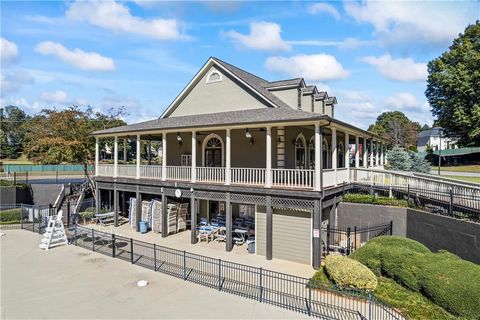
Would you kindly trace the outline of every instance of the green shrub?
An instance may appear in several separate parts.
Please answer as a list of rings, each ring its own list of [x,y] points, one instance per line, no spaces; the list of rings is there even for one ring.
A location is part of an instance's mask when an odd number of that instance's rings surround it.
[[[0,224],[5,224],[20,223],[21,217],[21,208],[13,208],[15,209],[11,209],[0,211]]]
[[[343,195],[343,202],[358,203],[378,205],[394,206],[401,207],[408,207],[408,201],[404,200],[375,195],[363,194],[353,193]]]
[[[416,291],[420,291],[420,286],[418,282],[417,276],[423,263],[424,255],[430,253],[430,250],[418,242],[407,238],[392,236],[382,236],[370,240],[367,244],[350,255],[350,257],[364,264],[378,276],[384,275],[389,277],[409,288]]]
[[[329,279],[324,266],[322,266],[313,276],[310,281],[310,285],[315,288],[332,288],[334,287],[334,283]]]
[[[372,290],[376,288],[377,284],[377,279],[373,272],[369,270],[366,266],[357,261],[341,255],[328,255],[325,260],[325,269],[329,277],[337,286],[345,288],[352,288],[366,290]]]
[[[82,218],[84,222],[87,220],[88,220],[92,219],[95,215],[95,211],[93,210],[89,210],[87,211],[87,210],[79,213],[79,214],[81,218]]]
[[[437,253],[429,254],[422,267],[422,271],[419,275],[419,281],[424,293],[427,297],[438,305],[442,306],[452,314],[470,319],[480,319],[480,266],[468,261],[462,260],[457,256],[445,251]]]

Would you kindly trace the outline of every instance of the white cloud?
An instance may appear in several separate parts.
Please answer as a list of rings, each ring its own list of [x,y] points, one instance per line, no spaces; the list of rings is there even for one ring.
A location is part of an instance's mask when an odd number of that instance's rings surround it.
[[[79,49],[69,50],[59,43],[49,41],[45,41],[38,44],[35,48],[36,51],[44,55],[52,55],[56,56],[65,62],[79,69],[83,70],[106,71],[111,71],[115,70],[115,63],[111,58],[103,56],[95,52],[86,52]]]
[[[418,100],[412,93],[408,92],[400,92],[395,94],[388,97],[385,101],[386,106],[389,107],[396,109],[408,110],[418,110],[422,107],[420,104]]]
[[[132,15],[129,8],[125,5],[109,0],[105,1],[91,2],[77,1],[70,6],[66,14],[69,19],[88,22],[93,25],[117,32],[123,32],[141,35],[161,40],[173,40],[187,37],[181,33],[179,23],[174,19],[143,19]]]
[[[333,6],[329,4],[325,3],[315,3],[309,6],[307,11],[311,14],[324,13],[330,14],[332,16],[337,20],[341,19],[340,18],[340,15],[337,9]]]
[[[377,71],[389,79],[394,80],[407,82],[418,81],[425,81],[428,75],[426,63],[418,63],[410,58],[404,58],[394,59],[388,54],[379,57],[369,56],[360,59],[364,62],[374,66]]]
[[[266,61],[265,65],[268,70],[288,75],[294,77],[302,77],[307,80],[316,81],[324,81],[340,79],[348,77],[349,73],[335,58],[336,57],[326,54],[319,54],[307,55],[303,54],[301,55],[297,55],[290,57],[278,57],[280,56],[269,57]]]
[[[413,40],[418,42],[414,45],[437,44],[447,44],[461,32],[462,32],[468,23],[473,23],[479,16],[478,2],[472,1],[446,1],[442,2],[428,1],[376,1],[366,0],[361,2],[345,1],[344,6],[345,12],[359,22],[368,23],[374,27],[375,33],[384,44],[388,45],[401,43],[408,44]]]
[[[0,58],[1,62],[6,64],[11,62],[14,61],[18,54],[18,50],[17,45],[13,42],[6,39],[2,37],[0,37]]]
[[[323,47],[337,47],[340,49],[352,49],[357,48],[361,46],[373,45],[376,41],[366,40],[361,40],[354,38],[350,37],[340,41],[311,40],[289,40],[285,42],[292,45],[312,46]]]
[[[117,96],[107,96],[102,98],[102,103],[101,101],[100,106],[103,108],[109,108],[113,107],[116,108],[120,107],[124,107],[128,109],[135,109],[140,107],[140,104],[138,100],[134,98],[125,97]]]
[[[50,92],[43,92],[40,97],[41,100],[48,103],[56,105],[68,106],[73,105],[85,105],[87,104],[85,100],[81,99],[71,99],[66,92],[65,92],[61,90],[56,90],[58,91]]]
[[[18,71],[13,73],[0,73],[0,88],[1,96],[18,91],[24,84],[28,84],[33,83],[33,77],[27,72],[22,71]]]
[[[247,48],[258,50],[271,51],[287,51],[291,49],[290,45],[281,38],[281,27],[279,24],[267,22],[252,22],[250,25],[250,34],[245,35],[233,30],[223,33],[235,42]]]

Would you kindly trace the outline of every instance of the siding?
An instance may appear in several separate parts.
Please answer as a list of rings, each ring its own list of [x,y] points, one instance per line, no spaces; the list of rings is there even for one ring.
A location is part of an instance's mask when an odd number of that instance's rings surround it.
[[[256,252],[257,254],[262,256],[266,256],[266,210],[265,206],[257,206],[256,213],[256,234],[255,238],[256,244]]]
[[[296,88],[290,88],[292,89],[275,90],[271,90],[270,92],[294,109],[298,109],[298,89]]]

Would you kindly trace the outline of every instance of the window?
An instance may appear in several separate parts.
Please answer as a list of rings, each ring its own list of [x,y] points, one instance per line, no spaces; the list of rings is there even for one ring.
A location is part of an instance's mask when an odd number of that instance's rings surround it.
[[[206,137],[203,143],[203,166],[210,167],[222,167],[224,162],[223,155],[223,149],[224,145],[221,137],[217,135],[212,133]]]
[[[297,169],[305,169],[306,167],[306,143],[305,138],[301,132],[297,137],[295,141],[295,165]]]
[[[182,154],[181,157],[181,166],[191,166],[192,162],[192,156],[189,154]]]
[[[213,70],[207,77],[206,83],[213,83],[222,81],[222,76],[220,72],[216,70]]]
[[[325,139],[323,139],[322,149],[323,165],[323,169],[325,169],[329,168],[329,160],[331,159],[330,154],[330,150],[328,145],[328,141]]]

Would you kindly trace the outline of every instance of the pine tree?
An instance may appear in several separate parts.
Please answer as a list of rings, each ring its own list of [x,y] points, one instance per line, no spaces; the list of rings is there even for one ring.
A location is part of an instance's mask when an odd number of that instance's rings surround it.
[[[387,169],[402,171],[409,171],[411,167],[411,159],[407,151],[405,151],[403,147],[395,146],[387,152],[388,162]]]

